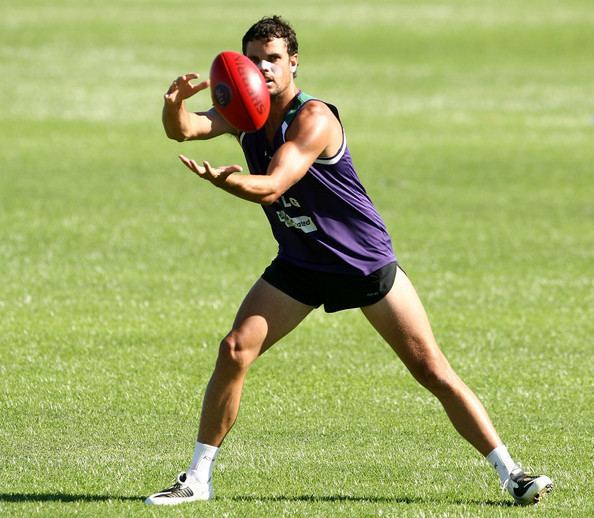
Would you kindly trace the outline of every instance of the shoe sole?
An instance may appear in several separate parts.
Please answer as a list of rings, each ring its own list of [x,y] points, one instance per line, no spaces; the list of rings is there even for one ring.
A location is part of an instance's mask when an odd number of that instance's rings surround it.
[[[151,495],[144,500],[144,503],[148,505],[165,506],[172,506],[199,501],[206,501],[214,499],[214,492],[212,488],[208,491],[201,492],[190,497],[166,497],[163,493]]]
[[[553,490],[553,484],[549,483],[542,489],[534,495],[534,504],[538,504],[544,496],[545,496]]]
[[[523,500],[515,499],[516,504],[522,506],[535,505],[539,503],[542,499],[545,496],[553,490],[553,482],[547,484],[540,489],[529,499]]]
[[[210,495],[205,497],[183,498],[169,498],[165,497],[157,498],[153,498],[149,497],[143,502],[148,505],[165,506],[172,506],[195,502],[200,501],[208,501],[214,499]]]

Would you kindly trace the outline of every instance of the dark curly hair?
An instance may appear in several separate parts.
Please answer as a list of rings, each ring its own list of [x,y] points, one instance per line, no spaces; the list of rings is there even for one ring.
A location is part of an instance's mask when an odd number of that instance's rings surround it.
[[[245,54],[248,42],[259,40],[264,40],[268,41],[274,38],[281,38],[285,40],[287,47],[288,55],[295,55],[298,51],[298,44],[296,34],[291,25],[279,16],[275,15],[271,17],[264,17],[250,27],[243,37],[242,42],[242,52]]]

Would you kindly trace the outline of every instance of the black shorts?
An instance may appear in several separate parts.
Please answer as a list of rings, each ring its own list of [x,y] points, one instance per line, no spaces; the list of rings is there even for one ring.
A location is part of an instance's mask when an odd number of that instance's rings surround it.
[[[390,290],[394,283],[398,263],[393,262],[366,276],[351,275],[322,272],[298,267],[277,257],[272,262],[262,274],[262,278],[275,287],[296,300],[310,306],[317,307],[323,304],[326,312],[330,313],[346,309],[363,307],[374,303],[382,299]]]

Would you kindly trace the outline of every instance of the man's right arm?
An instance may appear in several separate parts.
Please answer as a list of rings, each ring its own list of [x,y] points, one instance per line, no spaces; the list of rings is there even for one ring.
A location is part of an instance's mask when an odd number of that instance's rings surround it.
[[[237,130],[227,123],[214,108],[204,112],[191,112],[187,110],[184,100],[209,87],[209,81],[204,81],[195,85],[190,81],[198,78],[198,74],[192,73],[179,77],[173,82],[164,96],[164,103],[162,115],[162,121],[167,137],[182,142],[188,140],[200,140],[209,139],[226,133],[237,134]]]

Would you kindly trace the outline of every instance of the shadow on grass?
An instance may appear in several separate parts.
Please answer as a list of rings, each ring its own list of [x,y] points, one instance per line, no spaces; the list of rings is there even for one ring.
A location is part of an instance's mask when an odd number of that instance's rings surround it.
[[[75,502],[92,502],[125,501],[143,501],[145,497],[126,496],[114,495],[99,495],[77,494],[43,493],[12,493],[6,494],[0,493],[0,502],[60,502],[64,503]]]
[[[349,502],[393,504],[434,504],[438,503],[445,504],[449,503],[457,505],[469,505],[500,507],[515,507],[514,502],[503,500],[495,500],[447,499],[439,501],[435,499],[430,499],[418,497],[395,496],[391,497],[386,497],[339,495],[325,495],[265,496],[252,496],[238,496],[226,498],[221,498],[238,502],[341,502]]]
[[[338,495],[303,495],[287,496],[281,495],[262,496],[244,495],[246,496],[221,497],[220,500],[228,500],[236,502],[327,502],[379,503],[386,504],[437,504],[435,499],[430,500],[425,498],[401,496],[385,497]],[[82,502],[96,502],[121,501],[140,502],[144,501],[145,497],[112,495],[61,494],[57,493],[14,493],[4,494],[0,493],[0,502],[22,503],[27,502],[59,502],[63,503]],[[481,500],[461,500],[447,499],[439,503],[449,503],[457,505],[470,505],[500,507],[513,507],[514,503],[509,501]]]

